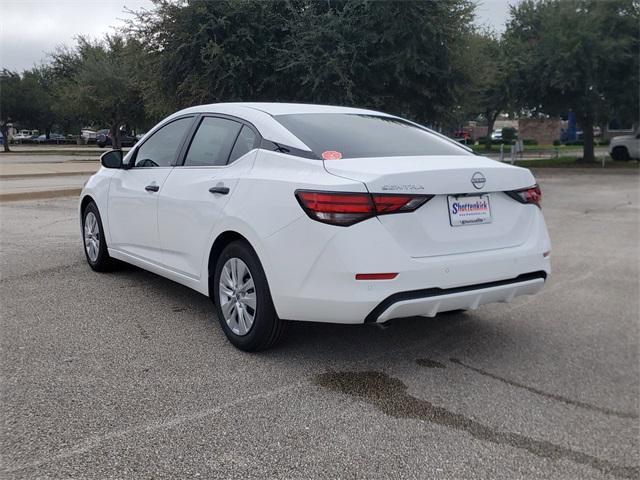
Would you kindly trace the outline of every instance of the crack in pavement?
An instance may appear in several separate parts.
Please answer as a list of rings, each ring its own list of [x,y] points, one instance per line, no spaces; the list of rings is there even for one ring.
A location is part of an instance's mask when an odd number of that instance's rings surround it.
[[[0,469],[0,474],[12,473],[29,468],[37,468],[45,464],[61,460],[85,453],[98,447],[102,442],[135,434],[146,434],[180,425],[184,423],[203,419],[215,415],[228,408],[233,408],[251,401],[270,398],[299,388],[304,382],[296,382],[268,391],[255,394],[214,407],[193,413],[178,415],[166,420],[159,420],[137,425],[132,427],[109,432],[89,438],[70,448],[64,449],[53,455],[30,462],[14,465]]]
[[[387,415],[397,418],[424,420],[445,427],[466,432],[479,440],[525,450],[539,457],[555,460],[568,460],[575,463],[589,466],[606,474],[611,474],[618,477],[634,479],[640,475],[640,467],[622,466],[606,460],[543,440],[539,440],[519,434],[499,430],[458,413],[453,412],[408,394],[406,385],[398,379],[378,371],[346,371],[340,372],[332,371],[316,375],[313,380],[315,384],[330,390],[363,399]]]
[[[629,412],[622,412],[576,400],[560,395],[543,391],[533,387],[505,378],[484,370],[465,364],[461,360],[454,358],[450,358],[451,362],[480,374],[507,384],[553,400],[565,403],[570,405],[597,412],[625,419],[636,419],[640,418],[637,414]]]

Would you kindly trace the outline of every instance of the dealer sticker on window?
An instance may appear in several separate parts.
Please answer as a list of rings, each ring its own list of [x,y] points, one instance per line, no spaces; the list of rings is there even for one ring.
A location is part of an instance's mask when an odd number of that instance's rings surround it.
[[[448,196],[449,217],[451,226],[461,226],[491,223],[491,213],[488,193],[481,195],[472,195]]]

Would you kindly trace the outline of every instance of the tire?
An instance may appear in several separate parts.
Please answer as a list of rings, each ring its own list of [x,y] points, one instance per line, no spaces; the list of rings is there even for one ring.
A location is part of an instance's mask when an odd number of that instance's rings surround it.
[[[239,349],[248,352],[264,350],[272,347],[281,339],[286,323],[278,318],[274,307],[265,273],[253,249],[245,241],[234,241],[225,247],[217,260],[210,295],[214,303],[218,319],[225,334],[231,343]],[[253,289],[249,281],[253,279]],[[224,283],[221,287],[221,277]],[[242,276],[240,280],[235,279]]]
[[[100,148],[105,148],[106,144],[102,143],[97,143],[97,146]]]
[[[85,256],[90,267],[94,270],[100,272],[105,272],[113,269],[115,262],[109,255],[102,222],[98,209],[93,201],[87,205],[82,214],[82,233]]]
[[[630,157],[628,151],[626,147],[614,147],[611,153],[611,157],[612,157],[614,161],[629,161]]]

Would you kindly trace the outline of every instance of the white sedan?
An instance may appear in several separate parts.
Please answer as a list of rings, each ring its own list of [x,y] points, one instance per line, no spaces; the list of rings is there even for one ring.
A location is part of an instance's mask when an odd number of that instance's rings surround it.
[[[116,260],[128,262],[192,288],[213,300],[221,327],[234,346],[250,351],[268,348],[279,339],[287,320],[345,323],[383,323],[396,318],[415,316],[431,317],[443,311],[474,309],[489,302],[510,302],[515,296],[539,292],[550,271],[550,242],[540,206],[541,193],[530,171],[474,155],[470,150],[422,126],[394,116],[363,109],[294,104],[231,103],[197,106],[172,114],[148,132],[125,156],[115,149],[102,155],[102,167],[88,182],[82,192],[79,209],[87,261],[94,270],[107,271]]]

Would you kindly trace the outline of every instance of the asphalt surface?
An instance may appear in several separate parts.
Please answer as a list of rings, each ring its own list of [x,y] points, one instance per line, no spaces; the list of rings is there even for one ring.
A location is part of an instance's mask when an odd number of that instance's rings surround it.
[[[91,176],[90,172],[85,174],[61,175],[38,176],[6,179],[0,178],[0,193],[5,191],[18,192],[27,192],[34,191],[38,192],[55,189],[66,188],[76,188],[81,189]]]
[[[0,165],[14,164],[49,163],[79,162],[86,161],[96,161],[103,152],[95,152],[95,154],[89,153],[79,155],[73,154],[45,154],[17,153],[4,153],[0,154]]]
[[[0,386],[0,478],[155,478],[487,478],[614,479],[639,477],[639,179],[637,172],[571,173],[550,170],[538,176],[544,192],[544,209],[553,242],[553,274],[541,295],[516,299],[515,303],[484,306],[473,312],[397,321],[384,331],[376,327],[294,323],[280,347],[258,355],[239,352],[226,341],[207,298],[167,280],[132,267],[108,274],[93,273],[84,262],[74,198],[0,204]]]

